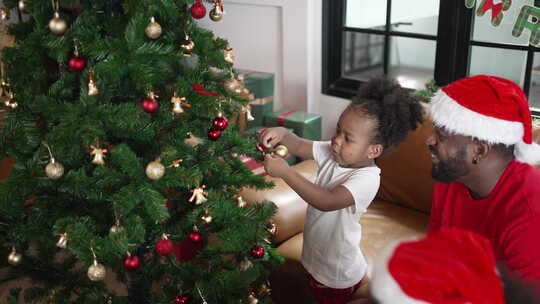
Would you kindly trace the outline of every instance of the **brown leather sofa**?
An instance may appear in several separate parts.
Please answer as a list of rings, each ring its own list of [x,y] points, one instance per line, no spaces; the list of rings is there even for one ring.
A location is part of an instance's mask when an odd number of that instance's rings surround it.
[[[424,235],[427,229],[434,182],[430,176],[431,164],[425,141],[433,129],[431,121],[427,121],[414,132],[392,153],[377,160],[377,164],[381,169],[381,185],[377,196],[361,219],[362,229],[362,239],[360,245],[368,263],[368,283],[371,273],[371,267],[375,258],[386,246],[395,241]],[[286,258],[286,262],[273,272],[270,280],[273,299],[277,304],[296,303],[313,303],[306,283],[306,273],[300,262],[303,237],[304,218],[307,204],[279,178],[266,177],[275,183],[275,188],[263,191],[245,190],[242,195],[249,203],[264,200],[273,201],[279,208],[274,220],[278,229],[274,239],[278,252]],[[317,172],[317,165],[312,159],[296,165],[293,167],[313,182]],[[362,284],[354,298],[366,297],[368,293],[368,284]],[[535,125],[535,140],[540,143],[540,125]]]

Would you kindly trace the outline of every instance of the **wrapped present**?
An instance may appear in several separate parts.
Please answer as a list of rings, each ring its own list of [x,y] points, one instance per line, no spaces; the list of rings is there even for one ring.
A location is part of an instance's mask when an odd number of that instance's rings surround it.
[[[247,91],[245,92],[250,94],[240,94],[250,99],[251,113],[254,119],[253,121],[248,122],[248,128],[254,127],[263,126],[264,120],[264,116],[273,112],[274,94],[274,74],[272,73],[250,71],[248,70],[238,70],[238,77],[241,84]]]
[[[286,128],[293,129],[295,134],[305,139],[312,140],[320,140],[321,136],[321,116],[317,114],[312,114],[297,110],[281,110],[265,116],[264,121],[265,126],[282,126]]]

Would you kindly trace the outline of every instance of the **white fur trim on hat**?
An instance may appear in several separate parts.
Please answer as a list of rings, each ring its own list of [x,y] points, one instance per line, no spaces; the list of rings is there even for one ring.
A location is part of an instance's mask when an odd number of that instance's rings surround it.
[[[509,121],[486,116],[468,109],[462,106],[450,97],[441,89],[432,97],[430,105],[430,112],[432,120],[436,126],[445,128],[447,130],[454,133],[474,137],[492,144],[503,143],[501,144],[512,145],[522,142],[523,134],[523,124],[520,122]]]
[[[430,303],[414,299],[406,295],[390,273],[388,268],[388,264],[396,248],[400,243],[399,241],[395,241],[394,243],[385,248],[382,252],[380,257],[375,261],[374,265],[370,291],[373,297],[382,304],[428,304]]]
[[[523,142],[519,142],[516,146],[514,153],[516,160],[526,163],[534,165],[540,163],[540,145],[534,142],[531,144],[526,144]]]

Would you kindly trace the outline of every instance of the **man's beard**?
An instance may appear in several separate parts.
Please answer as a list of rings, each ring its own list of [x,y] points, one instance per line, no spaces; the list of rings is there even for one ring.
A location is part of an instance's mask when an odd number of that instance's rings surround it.
[[[443,183],[448,183],[456,180],[461,177],[465,176],[469,174],[469,169],[465,165],[465,149],[461,149],[456,155],[456,156],[444,161],[438,158],[438,154],[435,150],[430,147],[431,152],[440,160],[437,164],[432,164],[432,168],[431,173],[432,177],[436,180]]]

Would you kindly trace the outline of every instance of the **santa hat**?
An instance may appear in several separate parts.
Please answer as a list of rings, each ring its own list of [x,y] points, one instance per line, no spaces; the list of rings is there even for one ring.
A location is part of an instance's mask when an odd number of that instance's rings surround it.
[[[517,160],[525,163],[534,164],[540,163],[540,145],[533,142],[532,125],[532,120],[526,96],[520,87],[511,81],[493,76],[479,75],[473,77],[463,78],[440,89],[431,100],[430,113],[434,124],[454,133],[474,137],[492,144],[515,145],[514,153]]]
[[[371,287],[371,294],[380,304],[422,304],[426,303],[439,304],[505,304],[501,280],[496,269],[495,259],[489,241],[482,236],[460,229],[445,229],[429,234],[425,239],[400,243],[387,249],[380,259],[375,264]]]

